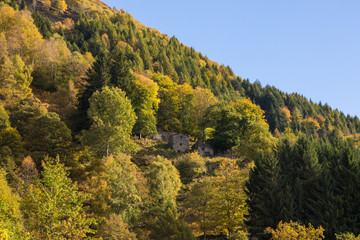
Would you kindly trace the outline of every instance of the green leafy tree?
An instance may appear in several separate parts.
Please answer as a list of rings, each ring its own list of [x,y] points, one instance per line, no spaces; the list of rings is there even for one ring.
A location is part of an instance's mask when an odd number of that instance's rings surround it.
[[[20,209],[20,197],[16,194],[13,191],[8,184],[6,177],[6,172],[0,168],[0,239],[7,239],[6,236],[10,239],[23,239],[25,238],[22,215]]]
[[[37,180],[34,184],[29,187],[22,203],[22,207],[25,218],[25,225],[31,234],[36,239],[88,239],[87,234],[95,232],[89,228],[95,222],[92,218],[85,214],[84,207],[84,203],[89,197],[86,193],[80,192],[75,184],[68,178],[68,174],[63,165],[59,163],[59,158],[54,159],[46,158],[43,163],[43,167],[42,178]]]
[[[210,234],[214,234],[214,226],[212,222],[211,215],[211,210],[212,206],[211,202],[213,195],[214,184],[211,177],[203,177],[202,179],[196,182],[192,186],[183,203],[183,207],[185,207],[185,213],[184,211],[185,218],[190,224],[195,233],[201,234],[205,237]]]
[[[151,233],[150,238],[155,240],[159,239],[180,240],[194,240],[196,239],[194,235],[192,234],[191,230],[184,221],[181,220],[177,218],[173,211],[169,208],[168,208],[165,213],[159,219],[155,224],[153,228]]]
[[[193,104],[192,102],[191,113],[191,119],[193,128],[192,129],[190,134],[195,137],[199,139],[205,140],[205,133],[203,132],[206,130],[201,128],[201,123],[203,120],[205,116],[206,110],[210,107],[214,105],[218,102],[218,100],[210,90],[198,87],[196,87],[194,91]]]
[[[150,192],[152,196],[155,200],[156,205],[162,210],[165,211],[168,207],[172,210],[176,210],[176,197],[181,186],[181,183],[179,173],[177,170],[169,160],[160,156],[158,156],[149,164],[146,175],[150,185]]]
[[[109,156],[105,163],[106,180],[108,184],[111,195],[110,205],[113,212],[121,216],[125,222],[131,225],[139,224],[141,220],[140,216],[145,210],[145,206],[149,199],[147,182],[138,168],[135,164],[131,162],[130,157],[124,154],[119,154],[114,156]]]
[[[61,121],[59,117],[56,113],[51,112],[33,120],[31,128],[29,125],[25,136],[26,148],[30,151],[32,156],[38,164],[41,159],[48,155],[48,156],[55,157],[56,155],[65,156],[71,143],[72,139],[71,132],[64,122]]]
[[[136,77],[134,94],[137,96],[132,101],[137,117],[137,120],[134,127],[134,133],[145,136],[154,136],[157,132],[156,126],[157,122],[156,117],[156,112],[158,108],[160,100],[158,98],[158,91],[159,89],[157,84],[150,79],[143,75],[138,75],[137,73]]]
[[[88,113],[89,116],[92,121],[92,124],[89,130],[84,130],[81,140],[82,140],[83,144],[90,146],[90,148],[100,156],[108,156],[111,154],[116,154],[122,151],[134,149],[134,145],[130,138],[132,129],[135,123],[136,117],[130,102],[126,97],[124,92],[117,88],[104,87],[101,91],[96,91],[89,100],[90,106]]]
[[[153,74],[150,78],[158,84],[159,88],[159,94],[160,102],[156,117],[158,121],[158,126],[162,129],[168,131],[176,131],[180,132],[182,129],[182,125],[181,120],[179,114],[180,109],[179,98],[177,92],[177,87],[175,83],[168,77],[160,74]]]
[[[20,163],[22,158],[24,157],[25,150],[24,148],[24,144],[21,136],[17,130],[15,128],[10,127],[0,131],[0,149],[1,163],[4,163],[10,159],[16,162],[16,163]]]
[[[194,135],[196,127],[196,122],[194,122],[193,114],[194,100],[194,90],[189,84],[185,83],[184,84],[178,85],[177,84],[176,92],[179,102],[178,101],[179,107],[179,119],[181,122],[182,127],[181,132],[188,134]]]
[[[0,130],[2,130],[11,126],[10,125],[9,117],[6,111],[2,105],[0,105]]]
[[[197,153],[188,153],[190,154],[181,155],[178,159],[177,157],[175,165],[178,170],[180,174],[181,181],[185,184],[187,184],[204,174],[206,172],[205,159],[202,157]]]
[[[358,240],[360,239],[360,235],[356,237],[353,233],[344,233],[340,234],[334,234],[336,235],[336,239],[339,240]]]
[[[274,143],[274,139],[268,131],[268,125],[264,118],[264,113],[259,106],[255,105],[248,99],[242,99],[235,102],[228,103],[224,102],[209,108],[207,113],[205,119],[209,119],[208,124],[215,129],[212,137],[212,141],[216,146],[225,150],[231,149],[239,156],[249,159],[255,159],[257,154],[261,152],[270,150]]]
[[[248,99],[242,99],[244,100],[239,100],[234,103],[234,107],[236,110],[236,112],[242,115],[242,120],[243,126],[241,126],[243,135],[240,139],[239,143],[234,149],[238,155],[242,155],[249,159],[255,159],[259,151],[260,152],[265,152],[270,150],[274,143],[274,139],[269,132],[269,127],[265,120],[264,115],[264,111],[258,106],[254,104]]]

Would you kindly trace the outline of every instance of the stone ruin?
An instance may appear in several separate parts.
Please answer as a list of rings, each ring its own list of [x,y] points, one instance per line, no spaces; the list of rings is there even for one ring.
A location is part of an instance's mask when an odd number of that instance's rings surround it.
[[[181,133],[177,133],[179,134],[175,134],[170,137],[168,142],[170,146],[171,146],[173,150],[179,153],[189,152],[189,142],[190,140],[188,136]]]
[[[197,150],[199,155],[202,156],[214,156],[215,154],[214,148],[208,143],[203,143],[203,142],[199,140],[192,146],[192,150],[196,151]]]
[[[158,131],[157,135],[151,138],[155,140],[167,142],[171,148],[175,151],[179,153],[184,153],[189,151],[190,141],[189,137],[186,135],[181,133],[171,132],[162,131]],[[199,155],[202,156],[212,156],[216,155],[214,147],[210,144],[206,142],[198,141],[192,146],[191,150],[194,151],[198,151]]]
[[[158,131],[157,135],[155,135],[152,139],[160,141],[169,142],[170,138],[174,135],[177,135],[175,134],[177,133],[173,132]]]

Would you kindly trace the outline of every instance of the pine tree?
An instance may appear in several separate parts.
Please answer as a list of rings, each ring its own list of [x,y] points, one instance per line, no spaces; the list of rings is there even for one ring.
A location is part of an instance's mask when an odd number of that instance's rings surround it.
[[[253,237],[256,237],[260,239],[266,239],[267,235],[263,231],[268,227],[276,227],[277,223],[282,219],[279,214],[281,211],[281,206],[279,206],[281,194],[280,187],[278,182],[280,170],[278,159],[272,154],[268,154],[266,155],[260,154],[255,162],[255,168],[251,170],[248,183],[246,184],[248,197],[249,198],[247,202],[249,214],[247,223],[249,230]]]
[[[297,220],[302,222],[306,222],[311,210],[308,208],[312,203],[311,199],[317,194],[315,187],[321,173],[321,167],[318,161],[317,152],[315,148],[316,142],[310,140],[302,136],[297,142],[294,147],[292,153],[295,169],[294,176],[292,176],[294,183],[293,187],[296,204],[296,215],[294,220]]]
[[[115,49],[112,54],[112,59],[110,63],[110,71],[111,79],[109,83],[112,86],[117,87],[121,89],[125,92],[127,97],[132,101],[138,96],[134,96],[135,84],[135,79],[134,75],[130,72],[130,66],[128,61],[124,53],[119,49]]]
[[[103,53],[96,57],[96,61],[93,65],[92,68],[87,71],[85,81],[87,82],[84,88],[83,92],[78,95],[78,106],[79,114],[78,127],[78,131],[84,129],[88,129],[90,126],[90,120],[87,115],[87,112],[90,106],[89,99],[95,91],[99,90],[103,87],[108,85],[110,81],[111,77],[110,72],[110,66],[109,68],[110,60],[108,53]]]

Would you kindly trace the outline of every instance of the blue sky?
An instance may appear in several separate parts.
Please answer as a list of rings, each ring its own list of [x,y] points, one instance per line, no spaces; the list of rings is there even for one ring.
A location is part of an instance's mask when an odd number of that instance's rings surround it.
[[[175,36],[183,43],[191,47],[219,63],[230,66],[236,74],[251,81],[259,80],[263,86],[270,84],[288,93],[297,92],[316,102],[328,103],[331,107],[336,108],[347,114],[360,116],[360,50],[360,1],[350,0],[345,1],[335,0],[301,0],[296,1],[282,0],[225,0],[221,1],[203,0],[188,0],[176,1],[154,0],[150,1],[140,0],[103,0],[111,7],[115,6],[119,9],[123,9],[144,24],[170,36]]]

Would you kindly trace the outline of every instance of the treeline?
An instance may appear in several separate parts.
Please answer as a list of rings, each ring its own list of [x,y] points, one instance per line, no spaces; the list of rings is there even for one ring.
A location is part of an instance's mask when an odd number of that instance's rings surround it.
[[[121,10],[110,14],[109,9],[99,4],[95,5],[90,1],[86,2],[76,1],[72,4],[64,0],[67,5],[67,10],[72,14],[63,14],[64,18],[61,24],[57,23],[55,29],[50,27],[47,19],[36,13],[34,15],[35,23],[44,37],[51,36],[55,31],[63,36],[70,50],[85,53],[90,51],[94,57],[109,52],[122,51],[130,68],[135,72],[143,73],[148,70],[168,76],[177,84],[187,83],[194,88],[199,87],[210,90],[219,100],[234,100],[244,97],[249,98],[263,109],[272,133],[283,132],[288,128],[295,132],[305,132],[321,138],[327,137],[334,128],[340,129],[341,134],[358,142],[360,127],[360,122],[358,117],[345,116],[341,111],[331,109],[327,104],[317,104],[310,101],[298,94],[287,94],[271,86],[262,87],[259,82],[251,83],[236,76],[230,68],[213,62],[206,57],[181,43],[174,37],[170,38],[166,35],[145,26],[133,19],[131,15]],[[17,2],[13,0],[10,3],[21,5],[23,1]],[[39,1],[39,10],[45,9]],[[29,8],[32,8],[30,2],[28,2]],[[58,1],[54,1],[55,8]]]
[[[234,100],[244,97],[248,97],[265,111],[266,118],[272,132],[283,131],[289,127],[295,132],[301,131],[322,138],[326,137],[335,128],[340,129],[343,135],[358,139],[358,133],[360,129],[360,122],[358,117],[345,116],[341,111],[331,109],[327,104],[316,104],[297,94],[286,94],[273,87],[267,86],[263,88],[259,82],[251,83],[247,80],[243,80],[235,75],[230,68],[213,62],[193,49],[182,44],[174,37],[170,38],[153,29],[145,27],[134,19],[122,10],[111,16],[101,15],[95,18],[82,14],[75,21],[73,27],[64,32],[68,45],[83,52],[90,51],[96,56],[105,51],[111,52],[117,48],[121,48],[125,55],[133,71],[143,72],[148,70],[168,76],[177,84],[186,83],[193,87],[199,87],[211,90],[219,100]]]

